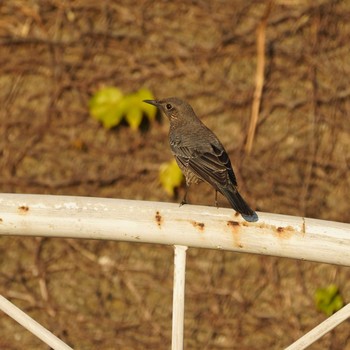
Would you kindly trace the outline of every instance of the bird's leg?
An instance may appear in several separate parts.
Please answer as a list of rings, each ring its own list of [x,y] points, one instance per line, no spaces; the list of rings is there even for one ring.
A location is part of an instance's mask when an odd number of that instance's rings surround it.
[[[217,192],[219,191],[215,190],[215,203],[217,210],[219,208],[217,198]]]
[[[187,204],[187,195],[189,187],[188,183],[187,185],[186,183],[186,188],[184,197],[183,197],[182,201],[181,201],[179,206],[181,207],[182,205]]]

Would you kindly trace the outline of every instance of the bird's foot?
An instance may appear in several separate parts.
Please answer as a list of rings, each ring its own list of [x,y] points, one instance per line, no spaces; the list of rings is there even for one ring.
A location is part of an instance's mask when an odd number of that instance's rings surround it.
[[[188,187],[187,185],[185,194],[182,200],[179,205],[180,207],[184,205],[185,204],[187,204],[187,195]]]
[[[215,205],[218,210],[219,208],[219,207],[217,199],[217,189],[215,192]]]

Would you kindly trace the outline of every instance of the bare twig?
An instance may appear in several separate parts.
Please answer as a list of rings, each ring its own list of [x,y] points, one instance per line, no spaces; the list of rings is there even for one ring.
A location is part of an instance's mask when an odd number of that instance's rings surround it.
[[[36,257],[35,264],[37,271],[36,271],[39,281],[39,287],[42,298],[44,302],[45,307],[49,315],[53,317],[56,315],[56,312],[52,306],[50,302],[50,298],[47,285],[46,272],[45,264],[43,263],[41,255],[42,255],[42,251],[44,244],[45,238],[38,238],[37,241],[38,243],[36,253]]]
[[[251,116],[250,123],[248,131],[247,140],[245,150],[248,156],[251,152],[255,135],[256,128],[261,102],[262,93],[264,84],[265,58],[266,29],[268,18],[270,14],[274,4],[274,0],[271,0],[267,5],[264,15],[257,29],[257,63],[255,84],[255,88],[253,100]]]
[[[319,113],[318,98],[318,89],[317,68],[315,63],[313,63],[310,69],[310,77],[312,89],[311,95],[312,97],[311,104],[312,102],[312,112],[310,118],[309,149],[309,156],[305,172],[303,184],[301,191],[300,198],[300,204],[304,215],[306,214],[307,202],[309,195],[312,177],[314,168],[317,149],[317,121]],[[315,54],[317,53],[318,40],[318,36],[320,20],[317,16],[313,24],[313,36],[312,40],[313,48],[312,48]]]

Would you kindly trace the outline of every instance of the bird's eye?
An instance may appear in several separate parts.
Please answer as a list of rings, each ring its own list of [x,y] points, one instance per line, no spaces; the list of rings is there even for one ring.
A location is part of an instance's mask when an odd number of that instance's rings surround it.
[[[168,110],[172,109],[172,105],[168,103],[167,105],[166,103],[166,109]]]

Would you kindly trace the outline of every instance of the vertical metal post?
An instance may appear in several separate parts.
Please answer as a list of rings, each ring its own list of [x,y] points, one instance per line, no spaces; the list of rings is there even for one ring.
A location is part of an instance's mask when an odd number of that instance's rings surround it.
[[[174,276],[173,295],[173,299],[172,332],[172,350],[183,350],[184,326],[184,313],[185,291],[185,283],[186,261],[186,250],[189,248],[186,246],[174,245]]]

